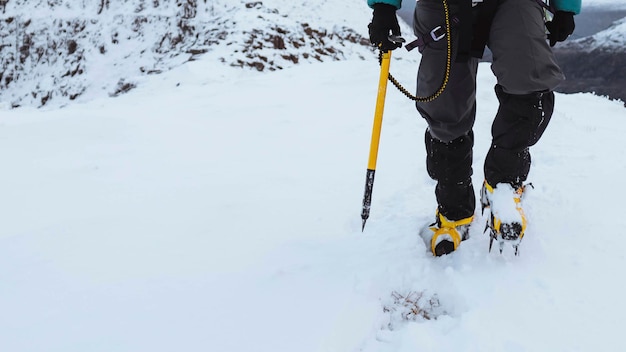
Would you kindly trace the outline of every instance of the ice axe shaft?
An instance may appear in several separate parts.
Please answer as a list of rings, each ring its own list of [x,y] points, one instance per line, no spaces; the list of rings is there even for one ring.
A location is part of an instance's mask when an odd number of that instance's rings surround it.
[[[372,134],[368,164],[366,176],[365,189],[362,212],[361,216],[362,220],[362,232],[369,216],[372,198],[372,194],[377,160],[384,108],[391,55],[391,51],[382,52],[382,58],[377,96]]]

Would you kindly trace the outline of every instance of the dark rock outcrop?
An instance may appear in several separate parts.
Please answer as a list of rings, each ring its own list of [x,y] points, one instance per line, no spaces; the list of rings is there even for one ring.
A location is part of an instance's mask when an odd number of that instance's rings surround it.
[[[619,52],[611,51],[604,49],[596,49],[588,52],[573,48],[563,48],[555,51],[558,62],[568,79],[558,87],[556,91],[565,93],[590,92],[626,102],[626,51]]]

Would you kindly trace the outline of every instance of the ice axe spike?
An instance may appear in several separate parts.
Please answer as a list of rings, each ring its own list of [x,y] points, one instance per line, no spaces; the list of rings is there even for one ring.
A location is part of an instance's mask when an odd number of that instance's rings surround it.
[[[375,111],[368,165],[366,176],[365,188],[361,218],[362,218],[362,230],[363,232],[367,219],[369,218],[374,180],[378,153],[383,114],[388,80],[391,55],[391,51],[382,52],[382,57],[377,97]]]

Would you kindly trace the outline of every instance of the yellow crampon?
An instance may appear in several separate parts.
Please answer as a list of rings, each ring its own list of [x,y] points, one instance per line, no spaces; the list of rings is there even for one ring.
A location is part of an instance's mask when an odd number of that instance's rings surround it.
[[[501,219],[494,214],[493,209],[490,212],[490,219],[487,223],[487,229],[491,229],[489,250],[491,251],[492,244],[494,239],[500,241],[500,252],[502,252],[502,247],[505,240],[517,242],[513,246],[515,249],[515,255],[518,255],[518,245],[524,236],[527,226],[527,219],[521,205],[521,198],[524,191],[524,187],[520,187],[514,190],[513,200],[515,203],[515,207],[520,216],[521,224],[516,222],[512,224],[503,224]],[[484,190],[490,194],[494,194],[494,189],[490,184],[485,181],[484,184]],[[483,203],[483,208],[489,208],[492,205]]]
[[[437,241],[440,236],[449,236],[453,245],[454,250],[456,250],[460,244],[463,239],[462,236],[456,228],[460,226],[469,225],[473,220],[473,216],[471,217],[455,221],[451,221],[437,211],[437,217],[438,221],[437,223],[438,227],[434,226],[430,227],[431,231],[433,231],[433,235],[431,241],[431,250],[433,255],[437,255],[436,251]]]

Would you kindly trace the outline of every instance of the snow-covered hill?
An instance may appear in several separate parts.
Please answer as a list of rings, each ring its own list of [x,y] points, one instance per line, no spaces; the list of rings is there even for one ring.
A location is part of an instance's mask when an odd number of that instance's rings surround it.
[[[0,35],[0,65],[2,69],[0,98],[3,103],[12,106],[42,106],[53,101],[61,104],[81,98],[91,98],[104,95],[116,95],[133,87],[139,76],[168,69],[189,59],[194,40],[189,36],[200,23],[197,13],[206,9],[199,6],[196,1],[142,1],[138,0],[117,2],[104,1],[35,0],[11,0],[6,2]]]
[[[361,1],[315,1],[304,4],[283,0],[268,0],[247,2],[236,1],[226,7],[216,16],[214,25],[217,29],[215,45],[209,49],[209,56],[228,65],[242,67],[253,67],[260,71],[281,69],[302,62],[323,61],[370,57],[372,51],[368,39],[364,35],[371,12]]]
[[[141,82],[145,75],[163,72],[204,54],[210,59],[229,65],[262,71],[282,69],[301,62],[340,60],[368,57],[372,51],[364,35],[371,11],[360,1],[313,1],[304,5],[284,0],[203,0],[176,0],[168,1],[146,0],[104,1],[45,0],[10,0],[3,2],[4,10],[0,18],[0,101],[7,106],[42,106],[54,102],[58,105],[76,100],[83,101],[106,95],[115,96],[131,89]]]
[[[626,52],[626,17],[616,21],[607,29],[588,37],[573,41],[566,42],[566,46],[570,48],[575,48],[583,52],[588,52],[596,50],[603,50],[611,52]]]

